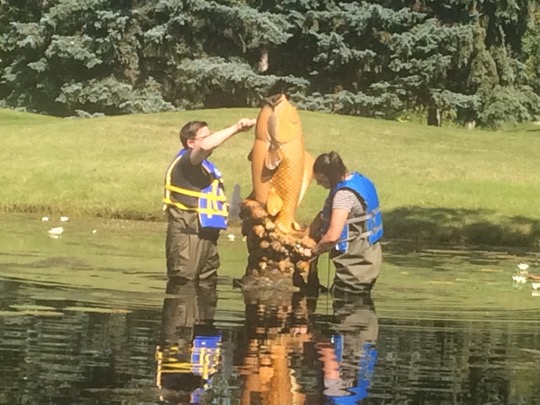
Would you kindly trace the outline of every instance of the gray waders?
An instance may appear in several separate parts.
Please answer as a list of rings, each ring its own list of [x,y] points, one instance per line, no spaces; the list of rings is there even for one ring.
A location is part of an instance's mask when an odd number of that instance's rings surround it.
[[[336,271],[334,282],[334,288],[352,292],[369,292],[373,286],[379,274],[382,263],[382,251],[379,242],[372,245],[363,237],[350,240],[347,252],[343,253],[333,249],[330,253],[330,257],[335,265]]]

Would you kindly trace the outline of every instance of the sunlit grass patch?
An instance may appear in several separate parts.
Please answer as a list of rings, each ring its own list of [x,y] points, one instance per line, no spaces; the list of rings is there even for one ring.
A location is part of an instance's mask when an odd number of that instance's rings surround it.
[[[340,153],[351,170],[359,170],[374,180],[379,190],[387,237],[457,243],[507,244],[533,246],[540,242],[540,205],[533,202],[540,200],[540,137],[528,126],[495,132],[454,128],[435,128],[422,125],[300,111],[307,148],[313,156],[333,149]],[[216,109],[82,119],[63,119],[0,109],[0,159],[5,163],[0,174],[0,210],[7,212],[63,213],[75,216],[153,220],[163,220],[161,197],[164,171],[179,148],[178,131],[185,122],[196,119],[207,121],[212,129],[219,129],[244,116],[256,117],[257,109]],[[243,198],[251,191],[250,167],[247,157],[253,142],[253,132],[237,134],[213,154],[212,159],[223,173],[229,197],[235,184],[239,184]],[[297,220],[306,225],[321,207],[326,191],[312,184],[298,210]]]

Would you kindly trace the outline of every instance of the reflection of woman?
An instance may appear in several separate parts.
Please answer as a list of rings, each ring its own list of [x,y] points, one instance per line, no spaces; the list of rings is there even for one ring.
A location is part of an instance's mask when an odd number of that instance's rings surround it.
[[[316,344],[323,366],[325,403],[338,404],[356,404],[368,395],[367,390],[369,386],[377,358],[377,351],[375,346],[378,335],[378,322],[375,312],[373,302],[368,294],[349,301],[336,300],[334,306],[334,313],[337,323],[330,338]]]
[[[168,401],[197,404],[208,387],[221,359],[220,347],[221,341],[221,333],[212,325],[217,302],[216,287],[214,283],[204,286],[192,283],[178,284],[169,282],[167,286],[167,296],[163,303],[161,338],[156,352],[157,368],[156,384],[159,388],[163,388]]]
[[[314,177],[319,185],[330,190],[322,211],[317,216],[308,229],[309,236],[316,240],[317,244],[312,252],[315,256],[328,251],[336,269],[334,288],[343,290],[357,292],[369,291],[378,277],[382,259],[381,248],[379,242],[383,234],[382,222],[377,191],[371,180],[357,172],[349,173],[340,156],[335,151],[318,156],[313,167]]]

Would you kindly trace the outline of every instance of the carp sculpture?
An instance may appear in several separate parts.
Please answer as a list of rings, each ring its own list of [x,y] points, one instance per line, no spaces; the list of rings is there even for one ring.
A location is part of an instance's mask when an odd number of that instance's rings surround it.
[[[311,181],[314,159],[304,150],[304,137],[298,112],[282,93],[266,99],[257,117],[254,143],[250,155],[253,191],[242,203],[242,233],[246,236],[249,255],[246,276],[258,279],[262,278],[275,282],[296,280],[295,285],[306,283],[309,266],[310,246],[301,245],[302,234],[300,226],[295,220],[296,210]]]
[[[295,212],[311,180],[314,160],[304,149],[304,138],[299,115],[296,109],[282,93],[265,99],[265,104],[258,115],[255,132],[256,136],[252,150],[250,154],[253,192],[248,198],[259,202],[275,220],[276,226],[285,233],[301,230],[295,219]]]

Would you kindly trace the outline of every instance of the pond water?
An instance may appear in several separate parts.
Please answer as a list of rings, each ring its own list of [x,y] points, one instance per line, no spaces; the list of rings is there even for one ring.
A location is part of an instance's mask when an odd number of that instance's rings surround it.
[[[540,299],[529,283],[513,286],[511,277],[520,262],[530,263],[529,271],[540,273],[540,255],[535,251],[441,249],[386,244],[384,269],[371,297],[335,297],[322,293],[317,298],[284,293],[278,301],[264,294],[245,295],[232,283],[242,272],[246,253],[240,238],[222,238],[220,276],[216,286],[167,285],[163,261],[164,224],[117,221],[70,219],[67,223],[41,222],[41,217],[26,215],[4,215],[1,219],[3,236],[0,245],[0,404],[276,404],[537,404],[540,400]],[[49,238],[47,230],[60,225],[66,229],[59,239]]]

